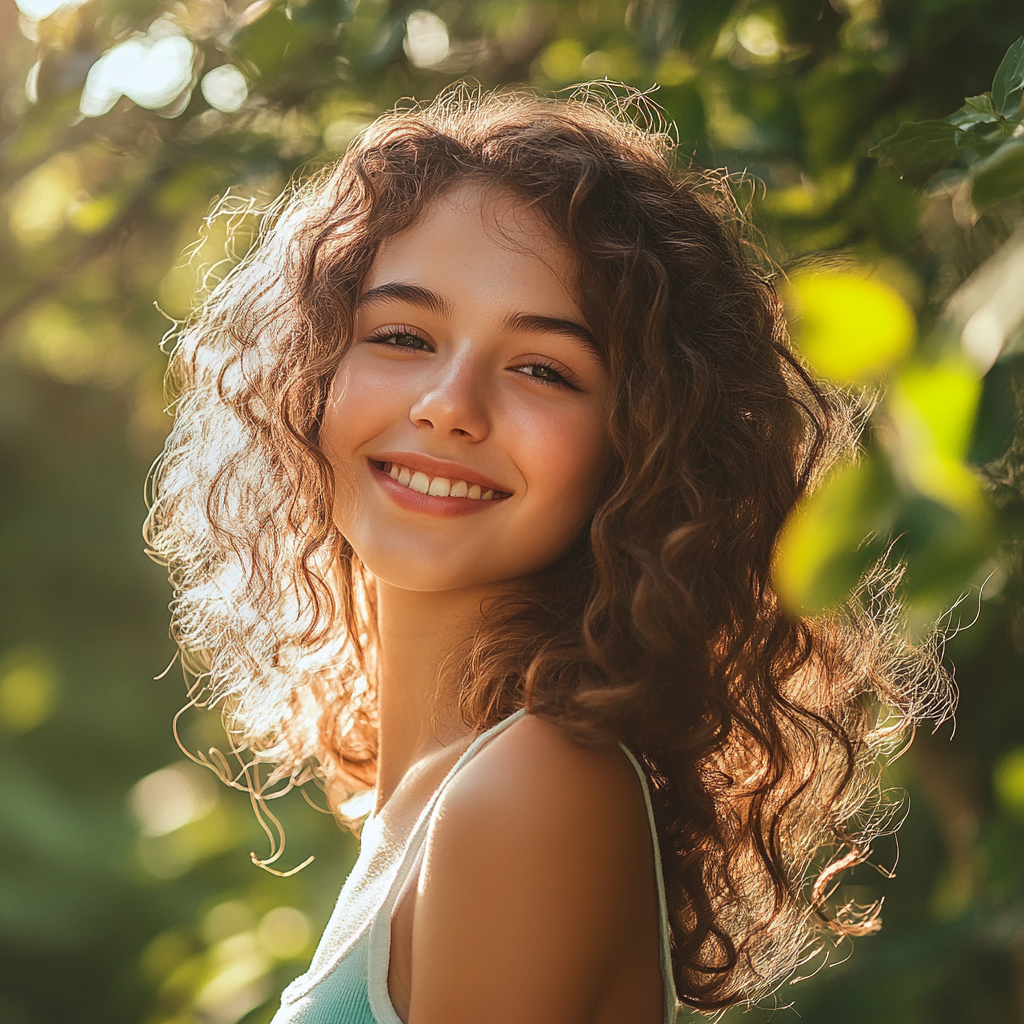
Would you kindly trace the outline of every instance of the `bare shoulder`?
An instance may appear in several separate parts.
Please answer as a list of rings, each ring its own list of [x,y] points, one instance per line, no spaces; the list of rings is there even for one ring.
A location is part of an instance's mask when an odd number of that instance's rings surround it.
[[[577,744],[556,724],[527,715],[492,740],[453,778],[439,802],[431,822],[419,884],[413,929],[412,1012],[409,1022],[513,1021],[560,1022],[605,1020],[613,991],[628,992],[629,1004],[649,1006],[635,1020],[657,1020],[661,1000],[657,942],[657,908],[650,833],[641,783],[622,749],[588,749]]]
[[[589,839],[594,831],[620,834],[629,833],[628,824],[642,821],[646,833],[646,812],[641,786],[636,771],[620,747],[592,748],[579,745],[556,723],[528,714],[487,744],[451,782],[441,802],[440,813],[457,817],[465,826],[494,827],[494,818],[514,819],[516,828],[527,826],[527,835],[547,830],[572,831],[583,829]]]

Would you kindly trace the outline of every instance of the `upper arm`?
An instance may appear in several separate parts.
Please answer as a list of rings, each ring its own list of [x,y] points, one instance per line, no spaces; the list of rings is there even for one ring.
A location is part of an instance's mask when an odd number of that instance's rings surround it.
[[[527,716],[481,752],[453,781],[440,802],[428,839],[413,923],[410,1024],[573,1024],[591,1019],[609,977],[633,931],[637,912],[646,906],[651,889],[651,855],[642,796],[634,772],[620,751],[586,751],[575,746],[553,725]]]

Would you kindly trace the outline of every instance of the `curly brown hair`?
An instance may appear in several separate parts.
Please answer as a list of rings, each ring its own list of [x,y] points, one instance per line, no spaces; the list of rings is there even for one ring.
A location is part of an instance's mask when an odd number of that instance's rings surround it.
[[[236,741],[295,781],[308,777],[310,765],[350,790],[373,783],[376,749],[373,582],[332,520],[334,481],[317,436],[332,377],[352,335],[355,303],[381,241],[409,226],[429,202],[467,180],[503,189],[541,212],[575,255],[578,298],[612,378],[609,425],[614,458],[588,532],[529,592],[489,603],[476,633],[446,663],[466,724],[481,731],[521,707],[559,723],[581,744],[627,743],[648,772],[666,876],[676,984],[682,1002],[707,1011],[761,996],[801,964],[822,934],[872,930],[876,914],[826,909],[840,869],[865,859],[872,837],[893,827],[893,807],[879,784],[879,766],[923,716],[948,710],[950,687],[932,648],[912,649],[901,638],[895,606],[867,587],[827,620],[804,621],[781,608],[772,584],[773,556],[784,523],[822,470],[851,446],[846,402],[813,379],[791,349],[768,261],[750,240],[727,177],[684,165],[638,95],[592,89],[559,102],[523,92],[481,94],[462,89],[380,118],[355,141],[343,159],[290,191],[266,216],[258,243],[181,330],[170,364],[178,415],[157,472],[147,536],[174,583],[173,630],[209,701],[221,703]]]

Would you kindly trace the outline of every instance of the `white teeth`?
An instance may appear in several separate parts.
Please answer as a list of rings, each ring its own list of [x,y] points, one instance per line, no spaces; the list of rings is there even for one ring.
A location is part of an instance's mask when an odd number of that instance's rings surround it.
[[[465,498],[476,500],[494,500],[499,493],[489,488],[483,488],[477,484],[469,484],[463,480],[453,480],[443,477],[431,478],[421,471],[412,471],[407,467],[391,462],[383,462],[383,472],[400,484],[422,494],[431,496]]]

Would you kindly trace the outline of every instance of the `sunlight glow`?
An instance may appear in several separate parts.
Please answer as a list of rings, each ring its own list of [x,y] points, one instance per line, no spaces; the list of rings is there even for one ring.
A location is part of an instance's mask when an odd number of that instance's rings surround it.
[[[408,17],[406,37],[404,43],[404,49],[411,63],[416,67],[429,68],[441,63],[448,55],[450,45],[447,27],[442,19],[432,12],[420,10],[412,12]]]
[[[216,803],[216,795],[211,776],[209,780],[188,764],[169,766],[147,775],[134,786],[130,794],[130,805],[141,832],[149,836],[160,836],[168,834],[206,815]]]
[[[853,268],[845,271],[803,272],[791,275],[785,294],[791,326],[798,346],[817,373],[837,381],[862,383],[876,379],[912,348],[916,334],[916,318],[905,299],[887,283]]]
[[[773,27],[766,19],[756,14],[751,14],[736,25],[736,37],[743,48],[755,56],[768,60],[776,60],[780,54],[780,46]]]
[[[279,906],[269,911],[260,921],[257,931],[257,935],[261,948],[275,958],[281,960],[293,959],[302,955],[305,951],[309,942],[311,929],[309,919],[299,910],[290,906]]]
[[[27,18],[33,21],[40,21],[50,16],[63,7],[77,7],[85,0],[16,0],[16,4],[20,12]]]
[[[208,956],[214,974],[196,995],[195,1005],[202,1019],[217,1024],[233,1024],[267,1000],[270,992],[270,984],[267,975],[273,965],[260,948],[255,934],[251,931],[244,931],[223,940],[210,950]]]
[[[248,86],[242,73],[234,65],[224,64],[211,70],[201,80],[201,92],[212,108],[225,113],[235,113],[244,103],[248,96]]]
[[[90,69],[80,101],[80,112],[87,117],[98,117],[110,111],[123,94],[140,106],[149,109],[159,109],[168,105],[190,86],[192,79],[195,48],[192,42],[180,34],[169,34],[156,38],[150,36],[126,40],[102,55]]]

